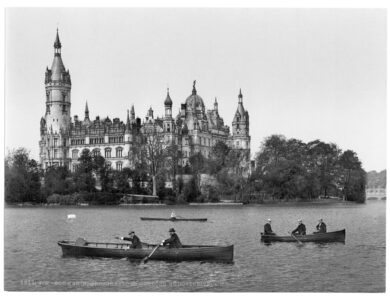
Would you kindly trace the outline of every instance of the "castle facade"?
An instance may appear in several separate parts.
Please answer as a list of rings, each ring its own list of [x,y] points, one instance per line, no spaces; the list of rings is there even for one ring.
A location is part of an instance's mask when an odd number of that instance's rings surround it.
[[[134,105],[127,113],[127,121],[122,121],[118,118],[111,119],[107,117],[102,119],[98,115],[94,120],[90,120],[88,103],[85,107],[84,118],[80,120],[77,114],[71,119],[71,77],[62,60],[61,51],[62,47],[57,30],[54,46],[54,57],[51,68],[46,68],[45,78],[46,100],[46,111],[40,122],[40,163],[42,168],[46,169],[51,166],[65,166],[72,171],[76,170],[79,156],[84,149],[88,149],[95,155],[101,155],[114,170],[121,170],[125,167],[132,167],[132,149],[139,140],[139,135],[148,135],[151,127],[161,135],[165,145],[177,145],[181,154],[179,163],[183,166],[189,163],[189,157],[196,153],[202,153],[204,157],[209,157],[213,146],[219,141],[226,143],[229,147],[242,150],[248,154],[248,162],[250,153],[249,116],[243,105],[243,96],[240,89],[238,97],[238,105],[232,121],[232,133],[219,114],[217,98],[212,109],[206,110],[203,99],[198,95],[194,81],[191,93],[181,105],[179,114],[174,118],[172,111],[173,102],[168,89],[164,103],[165,113],[163,118],[155,118],[151,107],[143,121],[135,115]]]

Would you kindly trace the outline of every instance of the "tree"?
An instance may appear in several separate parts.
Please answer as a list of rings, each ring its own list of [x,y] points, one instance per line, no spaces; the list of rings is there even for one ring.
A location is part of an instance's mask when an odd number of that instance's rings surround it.
[[[178,194],[178,189],[176,181],[176,175],[182,173],[182,167],[178,165],[181,161],[182,155],[181,151],[179,151],[179,147],[175,144],[173,144],[168,146],[165,150],[165,162],[167,170],[171,176],[170,175],[172,182],[172,188],[175,193]]]
[[[42,200],[40,189],[41,186],[40,181],[40,173],[37,162],[33,159],[29,159],[29,152],[24,148],[19,148],[7,154],[5,161],[5,201],[9,203],[33,202],[34,203],[41,202]]]
[[[342,175],[340,178],[340,182],[343,187],[343,192],[345,200],[349,201],[364,202],[365,200],[365,195],[366,175],[365,171],[361,168],[361,163],[356,154],[356,153],[351,150],[345,150],[340,157],[339,162],[342,171]]]
[[[330,189],[335,189],[337,185],[336,181],[337,177],[336,175],[338,163],[338,159],[341,152],[335,144],[328,144],[317,140],[307,143],[308,164],[307,164],[311,169],[309,170],[313,173],[315,173],[319,180],[321,192],[326,199],[329,196],[328,193]]]
[[[152,124],[148,126],[145,126],[143,134],[142,142],[138,146],[140,149],[140,158],[142,162],[141,164],[147,167],[152,178],[152,191],[153,196],[157,196],[157,186],[156,177],[159,171],[164,165],[164,157],[165,159],[164,146],[163,135],[158,129],[156,124]]]
[[[77,191],[81,191],[92,192],[95,190],[95,180],[93,176],[92,172],[94,168],[93,159],[91,153],[88,149],[84,149],[81,154],[78,160],[79,162],[77,169],[73,176],[76,188]]]
[[[95,173],[99,179],[100,181],[101,187],[101,191],[106,192],[110,191],[112,189],[113,185],[113,178],[112,173],[111,166],[107,164],[105,159],[100,155],[97,155],[92,158],[92,169],[91,171]],[[86,160],[89,161],[89,159]]]
[[[61,166],[51,166],[45,170],[44,177],[44,185],[43,190],[46,197],[55,193],[58,194],[68,194],[73,192],[75,188],[73,180],[71,179],[71,175],[67,167]]]

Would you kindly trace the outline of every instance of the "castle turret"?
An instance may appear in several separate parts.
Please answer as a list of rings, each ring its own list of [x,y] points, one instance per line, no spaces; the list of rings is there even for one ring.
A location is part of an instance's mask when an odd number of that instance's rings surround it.
[[[62,47],[57,29],[54,45],[54,56],[51,68],[46,68],[45,78],[46,100],[46,105],[45,122],[41,122],[43,128],[41,128],[41,142],[40,161],[44,169],[49,166],[54,165],[67,165],[69,143],[68,138],[71,119],[70,115],[71,103],[71,80],[69,70],[66,70],[61,56],[61,49]]]
[[[169,91],[169,87],[167,90],[167,95],[165,101],[164,100],[165,114],[163,124],[164,131],[168,134],[168,139],[169,141],[173,141],[173,133],[175,129],[175,123],[173,118],[172,117],[172,106],[173,102],[170,96]]]
[[[165,116],[166,118],[171,117],[172,117],[172,105],[173,103],[169,94],[169,87],[167,90],[167,94],[166,98],[164,102],[165,112]]]
[[[243,102],[243,96],[240,88],[238,99],[238,105],[232,124],[232,147],[239,149],[245,149],[249,150],[250,148],[249,122],[249,116],[248,112],[244,109]]]

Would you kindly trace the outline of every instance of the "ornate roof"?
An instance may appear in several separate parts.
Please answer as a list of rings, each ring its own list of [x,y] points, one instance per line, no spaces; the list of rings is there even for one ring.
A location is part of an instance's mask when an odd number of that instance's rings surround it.
[[[195,108],[202,109],[204,112],[204,103],[202,98],[198,95],[195,87],[196,81],[194,81],[193,86],[192,94],[188,97],[187,96],[186,103],[187,109],[197,109]]]
[[[169,94],[169,87],[167,90],[167,96],[164,102],[164,105],[167,106],[172,106],[173,102],[172,101]]]

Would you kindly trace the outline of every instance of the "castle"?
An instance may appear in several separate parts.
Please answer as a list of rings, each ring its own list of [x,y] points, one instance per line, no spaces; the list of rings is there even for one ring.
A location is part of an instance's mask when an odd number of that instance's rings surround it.
[[[125,167],[132,167],[131,150],[140,134],[148,135],[148,128],[154,128],[163,138],[165,145],[174,144],[180,147],[181,157],[179,163],[183,166],[189,163],[189,157],[195,153],[202,153],[205,157],[209,157],[213,146],[219,141],[225,142],[230,148],[239,149],[247,153],[248,160],[250,151],[249,116],[243,105],[243,96],[240,89],[238,97],[238,106],[233,118],[232,127],[232,135],[219,114],[217,98],[215,100],[213,109],[206,111],[203,100],[198,94],[196,88],[196,80],[193,84],[192,92],[181,106],[179,114],[174,118],[172,112],[173,103],[168,90],[164,103],[165,113],[163,118],[155,118],[151,107],[143,121],[135,116],[134,106],[127,113],[127,119],[125,123],[118,118],[108,118],[100,119],[98,115],[94,120],[90,120],[87,102],[83,121],[76,115],[71,119],[71,77],[69,71],[65,69],[61,54],[62,47],[57,29],[54,45],[54,57],[51,68],[46,68],[45,78],[46,100],[46,111],[40,122],[40,163],[42,168],[46,169],[51,166],[65,166],[72,171],[76,170],[79,157],[83,149],[88,149],[95,155],[102,155],[114,170],[121,170]]]

